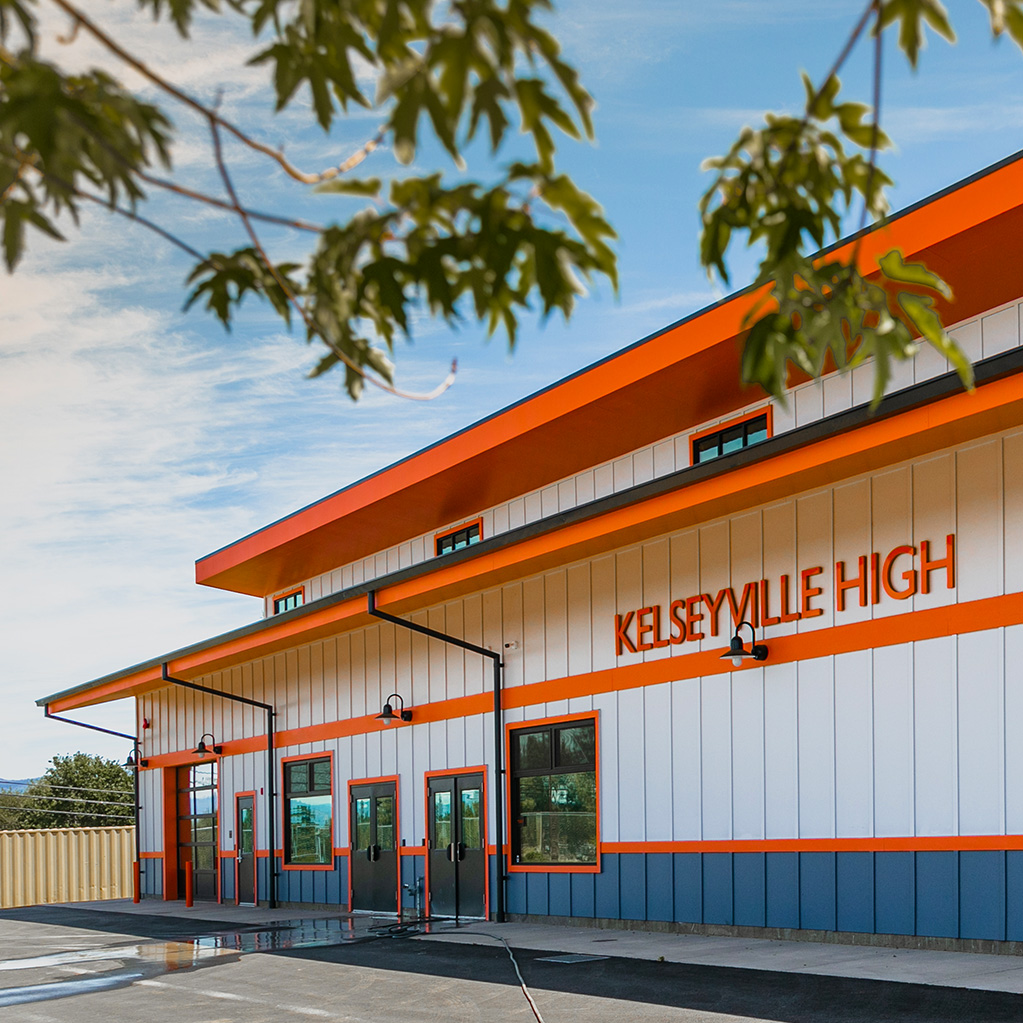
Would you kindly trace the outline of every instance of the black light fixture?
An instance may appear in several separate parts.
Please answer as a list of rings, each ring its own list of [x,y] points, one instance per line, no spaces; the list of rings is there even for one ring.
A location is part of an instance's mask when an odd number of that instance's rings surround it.
[[[764,644],[755,644],[755,632],[751,622],[743,621],[738,625],[730,642],[729,650],[720,655],[722,659],[726,660],[730,659],[734,667],[740,667],[744,660],[766,661],[768,654],[768,647]],[[751,632],[751,649],[747,651],[739,633],[743,626],[747,626]]]
[[[412,719],[412,711],[404,709],[404,701],[400,694],[394,693],[389,696],[384,704],[381,714],[376,716],[376,720],[381,720],[389,724],[399,719],[404,722],[410,722]],[[391,703],[392,699],[400,701],[400,710],[396,716]]]
[[[203,758],[207,753],[211,752],[215,755],[221,755],[223,749],[222,745],[215,744],[215,739],[212,733],[203,733],[193,754]],[[207,746],[204,741],[207,736],[211,739],[211,745]]]
[[[134,747],[128,755],[124,764],[125,768],[131,770],[148,766],[148,760],[144,759],[140,757],[138,748]]]

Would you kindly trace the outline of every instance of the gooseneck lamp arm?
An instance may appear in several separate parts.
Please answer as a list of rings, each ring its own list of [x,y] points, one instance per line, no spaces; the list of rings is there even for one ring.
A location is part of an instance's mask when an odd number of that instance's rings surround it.
[[[737,625],[735,632],[731,639],[729,649],[720,656],[722,660],[731,660],[734,667],[740,667],[744,660],[766,661],[768,654],[767,644],[757,644],[755,640],[755,631],[753,625],[749,622],[744,620]],[[745,648],[740,633],[743,626],[749,628],[751,635],[751,644],[749,652]]]

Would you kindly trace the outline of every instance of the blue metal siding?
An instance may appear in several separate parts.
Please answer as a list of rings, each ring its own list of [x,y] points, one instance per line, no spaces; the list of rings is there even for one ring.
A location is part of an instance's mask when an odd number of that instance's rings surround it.
[[[836,928],[842,931],[874,933],[874,852],[838,852],[836,856]]]
[[[1006,853],[1006,940],[1023,940],[1023,851],[1011,850]]]
[[[800,924],[801,928],[831,931],[836,929],[836,854],[832,852],[800,852],[799,873],[799,908]]]
[[[880,933],[901,934],[916,934],[915,913],[915,853],[909,852],[875,853],[875,889],[874,898],[876,931]]]
[[[595,917],[595,894],[594,875],[589,873],[583,874],[574,874],[569,874],[571,890],[571,915],[581,917]]]
[[[527,905],[526,912],[532,915],[549,915],[548,880],[548,875],[544,873],[526,873],[526,901]]]
[[[959,937],[959,855],[952,851],[942,852],[917,852],[916,857],[916,925],[918,933],[934,936]]]
[[[702,856],[697,853],[675,853],[673,857],[675,920],[681,922],[703,922],[702,878]]]
[[[964,851],[959,854],[960,931],[960,936],[964,938],[984,938],[996,940],[1005,940],[1006,902],[1005,853],[1000,851]]]
[[[766,925],[770,927],[799,928],[799,853],[766,853]]]
[[[661,853],[646,855],[646,874],[647,894],[646,903],[647,919],[657,921],[673,921],[674,904],[673,891],[673,863],[671,854]]]
[[[766,918],[766,874],[765,853],[742,853],[734,855],[733,864],[734,905],[735,921],[736,925],[757,926],[765,926]]]
[[[595,883],[595,893],[596,917],[613,919],[620,918],[619,877],[619,854],[606,854],[601,857],[602,867],[601,873],[594,875]]]
[[[703,855],[703,891],[704,923],[733,924],[732,879],[732,853],[708,853]]]
[[[621,857],[619,862],[620,876],[621,918],[633,920],[646,920],[647,890],[646,855],[629,854]]]
[[[571,916],[572,903],[571,886],[571,875],[563,873],[554,873],[549,876],[548,898],[549,902],[549,912],[551,916]]]

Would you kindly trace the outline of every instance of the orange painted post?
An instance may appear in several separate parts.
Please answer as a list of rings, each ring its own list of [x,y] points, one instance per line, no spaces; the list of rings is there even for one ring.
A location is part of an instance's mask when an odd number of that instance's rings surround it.
[[[186,907],[193,907],[193,886],[194,882],[193,871],[193,864],[191,860],[187,860],[185,864],[185,903]]]
[[[141,878],[140,863],[136,860],[133,864],[133,903],[137,904],[141,902]]]

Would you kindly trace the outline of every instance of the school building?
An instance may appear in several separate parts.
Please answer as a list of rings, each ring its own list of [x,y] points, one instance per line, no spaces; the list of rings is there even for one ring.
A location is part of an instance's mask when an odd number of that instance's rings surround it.
[[[770,934],[778,928],[936,939],[1023,940],[1023,289],[1023,158],[1016,156],[905,211],[864,237],[859,257],[869,266],[893,247],[941,272],[956,294],[940,311],[977,369],[972,395],[931,348],[898,367],[885,401],[871,413],[872,366],[792,384],[782,404],[740,384],[741,323],[752,294],[731,296],[522,401],[196,561],[196,582],[260,598],[260,621],[40,699],[48,714],[65,715],[108,700],[135,699],[140,756],[141,850],[145,896],[181,899],[187,879],[198,900],[319,904],[386,914],[598,920]]]

